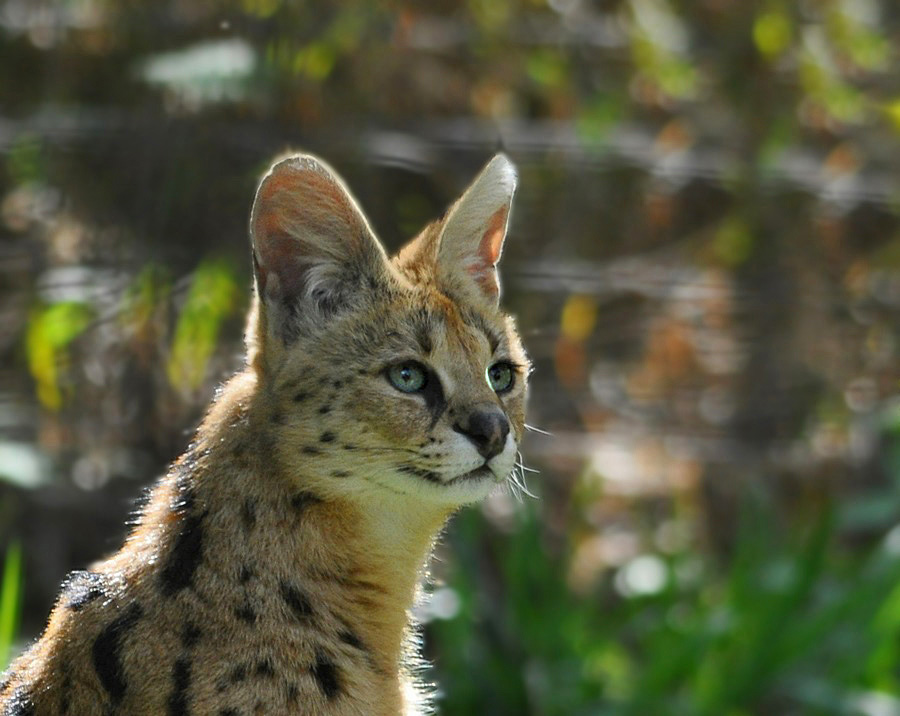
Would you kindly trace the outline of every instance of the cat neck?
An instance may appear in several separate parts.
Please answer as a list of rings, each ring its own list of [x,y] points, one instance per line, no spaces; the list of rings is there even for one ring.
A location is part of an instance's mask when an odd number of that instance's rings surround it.
[[[272,466],[272,449],[263,438],[254,439],[253,419],[247,415],[255,379],[241,374],[228,384],[199,431],[194,451],[201,463],[193,477],[197,508],[222,517],[222,524],[233,525],[235,534],[224,540],[217,558],[220,572],[238,574],[244,563],[251,562],[255,577],[275,585],[291,579],[328,627],[336,620],[347,638],[365,648],[378,671],[395,680],[402,663],[409,632],[410,616],[434,541],[452,511],[449,507],[424,504],[412,496],[378,490],[350,497],[326,495],[291,472],[290,478]]]

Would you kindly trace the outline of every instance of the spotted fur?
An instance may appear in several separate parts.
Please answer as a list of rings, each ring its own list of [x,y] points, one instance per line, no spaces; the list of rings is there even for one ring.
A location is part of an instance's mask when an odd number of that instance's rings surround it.
[[[436,535],[455,508],[482,498],[511,474],[523,428],[528,363],[510,318],[499,311],[497,269],[516,179],[511,164],[497,156],[442,219],[429,226],[394,258],[388,258],[350,194],[332,170],[314,157],[297,154],[275,163],[260,184],[250,217],[256,291],[247,329],[247,365],[221,389],[189,448],[145,498],[123,548],[108,558],[66,579],[43,636],[10,667],[0,688],[0,715],[44,716],[308,714],[312,716],[424,714],[428,709],[426,691],[416,679],[415,630],[408,618]],[[398,388],[391,369],[412,362],[421,369],[422,385],[410,393]],[[512,383],[493,389],[486,370],[499,361],[512,366]]]

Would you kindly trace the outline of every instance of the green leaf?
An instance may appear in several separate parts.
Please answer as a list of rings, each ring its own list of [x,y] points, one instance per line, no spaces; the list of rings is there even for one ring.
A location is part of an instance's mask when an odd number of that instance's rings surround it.
[[[195,273],[187,299],[182,309],[177,323],[172,347],[167,365],[167,374],[171,385],[182,391],[197,389],[204,380],[208,361],[214,351],[222,323],[236,308],[238,292],[236,279],[231,265],[223,260],[208,260],[200,264]]]
[[[64,391],[59,378],[59,366],[67,359],[67,346],[84,331],[90,323],[93,313],[87,304],[76,302],[63,302],[35,309],[31,315],[25,337],[27,358],[30,372],[35,381],[38,399],[44,407],[57,412],[61,407],[64,399]]]

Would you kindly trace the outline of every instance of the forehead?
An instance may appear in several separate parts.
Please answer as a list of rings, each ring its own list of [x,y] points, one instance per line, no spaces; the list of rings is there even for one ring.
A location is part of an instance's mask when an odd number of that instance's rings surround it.
[[[494,316],[474,308],[459,305],[442,294],[432,293],[419,302],[412,312],[409,323],[416,340],[425,353],[430,353],[437,349],[450,352],[461,351],[470,354],[492,354],[503,348],[507,348],[508,340],[502,315],[497,310]]]

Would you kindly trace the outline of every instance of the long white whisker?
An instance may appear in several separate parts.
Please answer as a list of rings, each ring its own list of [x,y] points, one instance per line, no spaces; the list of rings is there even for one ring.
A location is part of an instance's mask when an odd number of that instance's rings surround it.
[[[520,472],[515,469],[510,472],[509,479],[510,483],[515,485],[516,490],[534,499],[538,498],[528,488],[524,478],[524,473]]]
[[[537,433],[547,436],[552,436],[552,433],[541,429],[531,425],[525,424],[524,426],[526,430]]]

